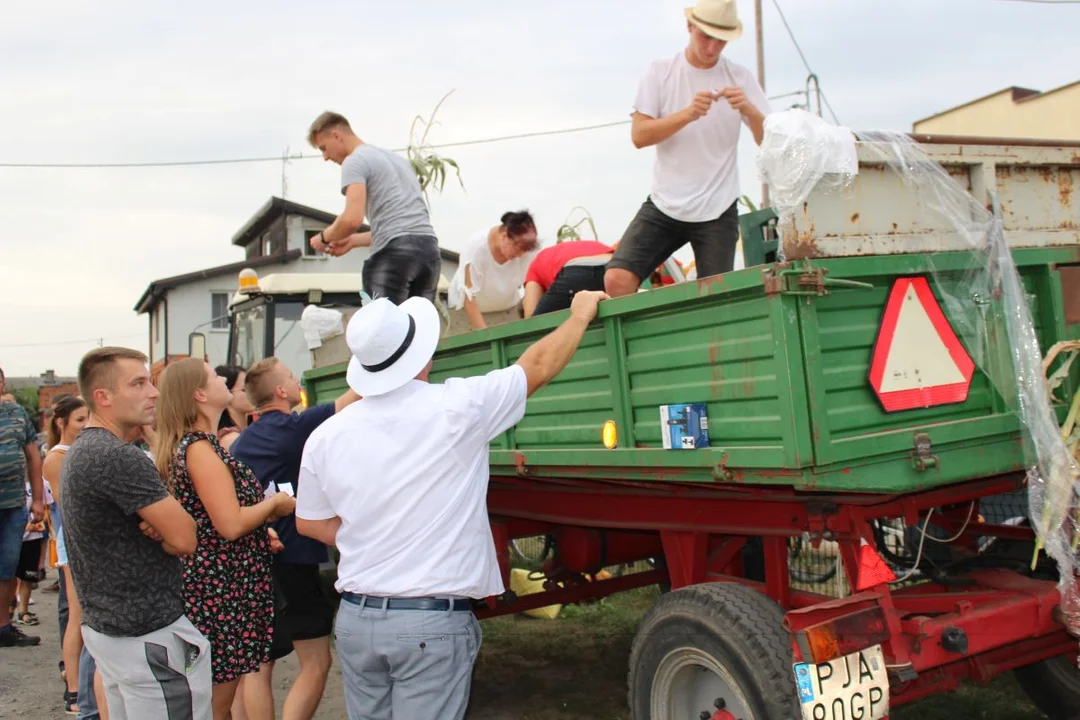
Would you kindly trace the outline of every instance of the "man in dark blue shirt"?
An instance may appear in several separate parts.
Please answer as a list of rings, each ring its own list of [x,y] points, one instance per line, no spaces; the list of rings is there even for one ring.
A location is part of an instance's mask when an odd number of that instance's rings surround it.
[[[251,717],[273,716],[272,680],[273,662],[295,649],[302,668],[284,702],[284,718],[312,718],[323,693],[331,662],[330,638],[333,628],[334,605],[320,584],[319,565],[328,560],[327,546],[296,532],[295,514],[276,520],[273,526],[285,548],[274,557],[273,572],[277,597],[271,662],[246,678],[243,686],[245,706]],[[359,398],[351,389],[331,404],[320,405],[295,414],[292,409],[301,403],[300,383],[293,373],[275,358],[268,358],[247,369],[245,390],[259,418],[244,430],[229,449],[232,454],[252,468],[265,490],[296,494],[302,454],[306,440],[320,424]]]

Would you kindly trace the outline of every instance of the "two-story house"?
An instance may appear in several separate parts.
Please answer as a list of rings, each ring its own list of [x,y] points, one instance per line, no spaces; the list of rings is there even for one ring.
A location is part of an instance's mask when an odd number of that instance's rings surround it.
[[[360,273],[368,252],[366,248],[356,249],[339,258],[330,258],[311,249],[309,239],[332,222],[336,215],[277,197],[272,197],[232,236],[231,243],[244,251],[244,259],[228,264],[155,280],[149,284],[134,308],[137,313],[147,315],[149,328],[148,353],[152,366],[159,367],[169,358],[187,355],[189,335],[194,332],[205,334],[207,356],[212,365],[225,363],[229,328],[228,305],[236,291],[238,274],[245,268],[252,268],[261,275],[276,273]],[[452,277],[458,265],[458,254],[442,248],[442,275],[448,279]]]

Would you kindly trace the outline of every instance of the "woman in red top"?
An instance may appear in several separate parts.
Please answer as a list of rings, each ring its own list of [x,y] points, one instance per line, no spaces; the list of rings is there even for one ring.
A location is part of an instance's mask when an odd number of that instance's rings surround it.
[[[573,296],[576,292],[586,290],[604,290],[604,273],[614,248],[596,241],[579,240],[562,242],[540,251],[530,265],[525,278],[525,293],[523,301],[523,309],[525,318],[569,308]]]

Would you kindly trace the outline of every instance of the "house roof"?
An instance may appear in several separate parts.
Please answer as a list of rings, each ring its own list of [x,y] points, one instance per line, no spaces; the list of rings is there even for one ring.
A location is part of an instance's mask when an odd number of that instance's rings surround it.
[[[924,118],[915,121],[914,126],[919,124],[948,114],[958,110],[1006,93],[1010,93],[1012,102],[1017,103],[1036,100],[1069,88],[1080,83],[1076,81],[1045,92],[1017,86],[1012,86],[977,98]]]
[[[298,215],[316,220],[330,225],[336,219],[335,215],[322,210],[290,201],[273,195],[233,236],[231,240],[232,244],[243,247],[247,245],[262,234],[276,218],[283,214],[288,215]],[[440,247],[441,258],[455,263],[459,262],[459,253]],[[363,224],[357,230],[362,232],[370,229],[369,225]]]
[[[262,234],[279,215],[298,215],[329,224],[335,220],[336,216],[327,212],[278,197],[272,196],[232,237],[232,244],[243,247]]]
[[[168,290],[201,280],[238,273],[245,268],[257,269],[264,266],[287,263],[299,259],[302,255],[302,250],[296,249],[281,253],[232,263],[156,280],[150,283],[138,301],[134,309],[139,314],[151,311]]]
[[[6,378],[6,383],[8,391],[12,391],[27,388],[53,387],[62,385],[75,383],[78,379],[74,377],[59,376],[55,376],[51,382],[42,376],[30,377],[22,376],[20,377],[12,376]]]

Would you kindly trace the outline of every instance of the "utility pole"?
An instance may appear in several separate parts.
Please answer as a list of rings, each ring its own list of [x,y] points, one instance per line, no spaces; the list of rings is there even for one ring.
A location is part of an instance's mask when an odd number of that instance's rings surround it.
[[[281,198],[283,201],[287,199],[287,167],[289,160],[289,154],[290,148],[287,146],[284,151],[282,157],[281,180]]]
[[[765,70],[763,19],[762,0],[755,0],[754,8],[755,16],[756,55],[757,65],[757,81],[764,92],[766,87]],[[769,206],[769,197],[768,186],[763,183],[761,189],[761,204],[762,208]]]

